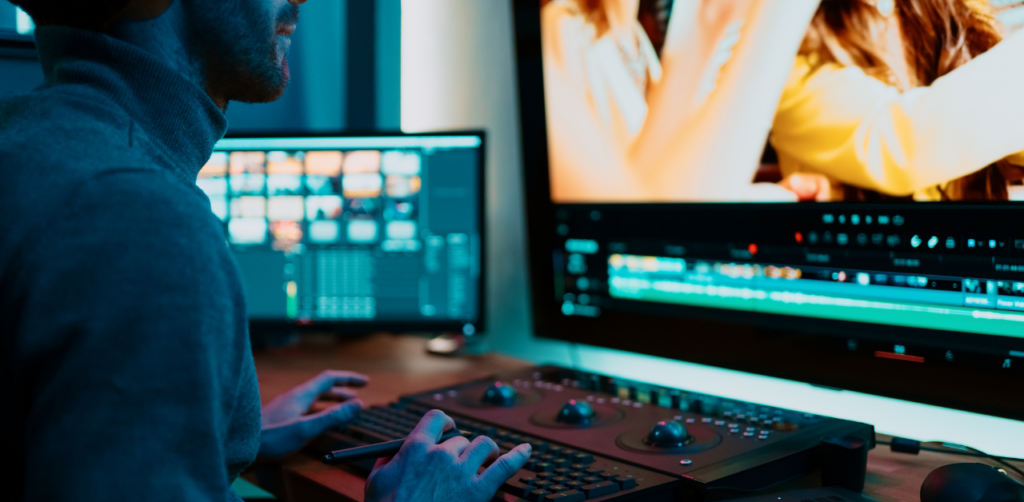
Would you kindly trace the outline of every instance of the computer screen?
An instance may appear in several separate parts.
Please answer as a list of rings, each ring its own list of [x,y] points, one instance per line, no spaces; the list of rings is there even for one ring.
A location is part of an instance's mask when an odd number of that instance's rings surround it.
[[[535,329],[543,336],[679,359],[1009,417],[1024,418],[1024,405],[1014,396],[1024,381],[1024,160],[1024,101],[1019,93],[1024,57],[1024,1],[917,0],[849,1],[751,0],[736,2],[649,0],[624,1],[522,0],[515,3],[524,161],[526,171]]]
[[[35,26],[32,20],[24,11],[5,0],[0,0],[0,34],[8,37],[17,35],[26,36],[30,36],[34,31]]]
[[[234,252],[245,282],[249,317],[255,324],[301,326],[352,332],[386,330],[451,331],[472,334],[482,327],[482,234],[483,133],[446,133],[422,135],[267,137],[229,137],[218,142],[211,159],[200,172],[197,184],[208,195],[213,213],[223,221],[226,240]]]

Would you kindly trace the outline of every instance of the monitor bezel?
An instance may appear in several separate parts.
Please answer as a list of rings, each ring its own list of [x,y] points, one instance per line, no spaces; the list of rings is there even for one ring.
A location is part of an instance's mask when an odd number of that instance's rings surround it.
[[[487,134],[483,129],[409,133],[393,131],[291,132],[243,132],[226,134],[225,139],[257,139],[280,138],[285,139],[332,138],[414,137],[435,136],[477,136],[480,140],[478,163],[478,187],[477,213],[480,235],[480,272],[476,287],[478,301],[477,320],[472,323],[477,334],[486,330],[486,278],[487,249],[486,192],[486,162]],[[354,335],[381,332],[404,333],[420,332],[431,333],[463,333],[465,322],[450,320],[426,321],[311,321],[307,322],[283,319],[250,318],[250,331],[258,333],[303,332],[328,332],[337,334]]]
[[[704,308],[689,308],[686,318],[604,311],[598,319],[563,315],[554,297],[555,204],[551,201],[547,145],[547,129],[540,33],[540,2],[536,0],[512,0],[524,179],[533,328],[537,337],[608,348],[809,383],[813,385],[860,392],[1024,421],[1024,408],[1014,399],[1005,399],[1019,392],[1021,378],[992,378],[997,373],[965,366],[917,365],[867,356],[862,352],[845,350],[851,330],[864,330],[864,325],[835,321]],[[885,327],[884,331],[917,341],[933,335],[950,336],[954,333],[912,328]],[[685,341],[681,343],[679,321],[686,320]],[[643,331],[642,342],[638,343],[637,331]]]

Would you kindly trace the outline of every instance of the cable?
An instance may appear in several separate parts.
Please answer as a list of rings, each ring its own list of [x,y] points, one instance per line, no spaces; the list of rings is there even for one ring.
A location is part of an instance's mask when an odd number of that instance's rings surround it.
[[[1016,473],[1024,480],[1024,471],[1008,462],[1004,457],[1000,457],[988,454],[982,451],[972,447],[951,443],[942,443],[943,446],[954,448],[961,448],[986,457],[999,463]]]
[[[995,456],[978,449],[964,445],[953,443],[937,441],[927,441],[918,443],[923,444],[938,444],[941,448],[921,446],[920,449],[926,451],[941,453],[967,456],[979,458],[985,458],[997,462],[1014,472],[1024,480],[1024,471],[1008,462],[1024,462],[1024,459]],[[876,441],[877,444],[892,446],[892,442],[882,441]]]

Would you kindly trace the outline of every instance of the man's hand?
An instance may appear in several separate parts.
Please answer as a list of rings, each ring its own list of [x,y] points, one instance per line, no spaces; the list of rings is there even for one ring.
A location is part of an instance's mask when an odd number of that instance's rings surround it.
[[[356,398],[356,392],[341,386],[363,386],[369,381],[367,376],[347,371],[327,370],[310,380],[277,397],[262,408],[262,419],[261,442],[258,454],[259,458],[270,459],[281,457],[301,448],[305,442],[332,427],[348,423],[357,416],[363,405],[362,401]],[[310,407],[322,395],[329,395],[344,402],[333,405],[317,413],[306,415]]]
[[[452,419],[439,410],[432,410],[425,415],[408,437],[399,452],[390,459],[379,459],[369,477],[366,485],[365,500],[371,502],[413,501],[424,502],[489,502],[502,483],[514,475],[530,459],[531,449],[530,444],[521,444],[505,455],[498,457],[498,446],[489,438],[481,435],[472,442],[461,436],[453,438],[441,444],[436,443],[446,430],[453,430],[455,425]],[[478,474],[480,467],[493,461],[487,469]]]

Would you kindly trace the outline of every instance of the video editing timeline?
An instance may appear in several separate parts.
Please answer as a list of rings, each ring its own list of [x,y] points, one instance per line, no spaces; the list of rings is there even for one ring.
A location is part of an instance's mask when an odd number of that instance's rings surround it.
[[[645,239],[616,230],[618,238],[608,239],[600,224],[621,225],[595,209],[587,222],[572,219],[568,213],[588,213],[584,207],[561,211],[563,222],[555,228],[563,247],[555,252],[555,262],[561,276],[556,282],[556,296],[564,316],[598,317],[607,312],[628,309],[627,303],[665,304],[804,317],[999,336],[1007,340],[1023,340],[992,352],[1001,368],[1012,369],[1024,365],[1024,232],[1013,233],[1018,227],[1001,222],[1010,211],[984,213],[965,207],[956,211],[967,223],[922,212],[861,209],[845,212],[823,210],[774,216],[769,219],[786,223],[767,225],[745,242],[722,242],[692,227],[692,238]],[[924,360],[897,341],[877,356],[912,361]],[[953,360],[958,355],[950,349],[945,359]]]
[[[258,320],[286,320],[302,324],[320,321],[411,322],[442,321],[464,323],[463,330],[474,330],[479,315],[480,239],[480,136],[381,136],[328,138],[238,138],[219,141],[210,162],[201,170],[197,184],[209,196],[212,211],[224,222],[227,239],[233,249],[247,285],[250,318]]]

